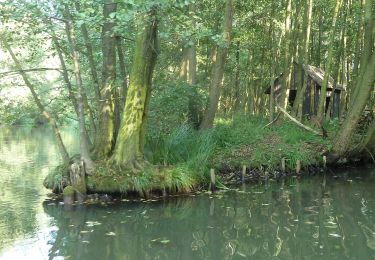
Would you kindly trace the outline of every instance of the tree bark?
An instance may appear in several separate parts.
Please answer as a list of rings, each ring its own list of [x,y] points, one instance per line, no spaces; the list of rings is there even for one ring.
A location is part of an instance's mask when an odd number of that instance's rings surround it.
[[[148,102],[150,98],[151,88],[153,73],[157,58],[158,51],[157,34],[157,26],[158,22],[156,16],[156,9],[152,9],[145,17],[145,23],[144,32],[137,37],[134,61],[133,62],[127,98],[119,132],[114,152],[112,156],[112,160],[115,164],[135,170],[142,168],[141,163],[144,159],[143,149],[144,141],[144,131],[146,115],[148,110]]]
[[[128,84],[127,73],[125,58],[125,56],[122,47],[122,43],[121,38],[117,36],[116,39],[117,55],[118,53],[119,70],[121,79],[121,83],[122,82],[120,87],[116,89],[115,107],[114,116],[115,117],[114,122],[115,127],[114,134],[114,138],[116,139],[118,134],[121,122],[121,116],[122,116],[126,100]]]
[[[215,116],[217,111],[224,71],[224,67],[228,49],[231,41],[232,26],[233,12],[233,0],[227,0],[226,2],[224,22],[224,39],[225,46],[216,46],[214,56],[214,62],[212,70],[211,82],[210,87],[208,104],[206,108],[200,128],[202,130],[212,128]]]
[[[94,146],[94,152],[95,158],[106,158],[111,154],[114,144],[114,133],[115,129],[114,124],[114,98],[116,70],[116,38],[113,31],[115,24],[114,22],[110,21],[110,15],[116,12],[117,4],[112,0],[105,0],[103,8],[103,12],[105,21],[102,28],[102,54],[103,58],[102,73],[102,83],[100,96],[101,98],[99,106],[98,124],[98,128]]]

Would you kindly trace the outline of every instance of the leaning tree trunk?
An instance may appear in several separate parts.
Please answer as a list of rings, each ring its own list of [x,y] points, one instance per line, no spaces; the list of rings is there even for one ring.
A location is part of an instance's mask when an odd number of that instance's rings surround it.
[[[112,161],[116,164],[130,169],[136,171],[140,169],[144,160],[143,148],[144,142],[144,131],[146,115],[148,108],[148,101],[150,97],[153,73],[157,58],[158,51],[157,34],[157,26],[156,9],[154,9],[145,16],[144,32],[137,37],[136,44],[135,55],[132,67],[130,84],[128,90],[127,98],[118,135],[114,152],[112,156]]]
[[[94,154],[97,159],[108,157],[112,151],[114,143],[114,101],[113,94],[115,89],[116,65],[116,39],[114,32],[115,23],[110,21],[110,15],[116,12],[117,4],[112,0],[105,0],[103,9],[105,21],[102,28],[102,52],[103,56],[102,77],[101,98],[99,108],[99,113],[98,117],[99,121],[97,133],[94,145]]]
[[[365,2],[364,11],[364,15],[363,28],[364,26],[363,48],[362,53],[360,57],[359,66],[360,66],[359,77],[361,79],[365,70],[361,69],[365,67],[366,67],[369,60],[369,58],[374,48],[374,35],[373,30],[375,21],[373,18],[373,12],[374,14],[373,6],[374,0],[366,0]],[[359,88],[354,88],[351,92],[351,98],[350,105],[354,105],[354,101],[359,92]]]
[[[227,54],[231,39],[232,28],[233,10],[233,0],[227,0],[226,3],[224,22],[224,38],[225,46],[215,46],[214,62],[212,71],[212,75],[210,88],[208,105],[206,108],[200,128],[202,130],[208,129],[212,127],[217,109],[220,96],[220,92],[224,71],[224,67]]]
[[[56,138],[58,147],[63,160],[64,164],[68,165],[70,160],[69,155],[64,144],[58,127],[55,119],[52,114],[49,113],[45,108],[38,96],[35,90],[34,86],[29,79],[27,75],[24,71],[18,59],[14,53],[12,49],[5,39],[2,42],[4,46],[7,50],[11,56],[12,60],[13,60],[25,83],[25,84],[29,89],[38,108],[43,115],[51,126],[53,131]]]
[[[371,155],[372,157],[375,152],[375,120],[373,120],[373,121],[367,130],[366,135],[360,147],[360,150],[364,150],[368,151]]]
[[[350,143],[355,130],[357,126],[358,122],[370,96],[371,91],[374,87],[375,75],[375,52],[372,52],[371,58],[366,67],[362,77],[355,88],[358,88],[358,93],[353,102],[353,106],[349,108],[349,112],[341,128],[340,129],[339,134],[335,141],[334,152],[340,156],[342,156],[349,151],[350,147]]]

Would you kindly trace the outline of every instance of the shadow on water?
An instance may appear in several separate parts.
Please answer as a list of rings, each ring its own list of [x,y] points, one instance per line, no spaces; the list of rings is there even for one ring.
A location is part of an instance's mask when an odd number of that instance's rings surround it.
[[[174,259],[371,259],[375,257],[375,223],[374,219],[375,197],[373,190],[375,183],[375,171],[371,169],[348,170],[337,175],[317,176],[299,179],[290,179],[279,182],[262,183],[244,186],[236,191],[219,192],[213,195],[203,193],[199,195],[151,202],[141,202],[123,201],[109,205],[82,205],[68,206],[57,202],[46,200],[46,191],[42,187],[42,180],[46,174],[58,161],[57,152],[52,143],[52,137],[45,131],[6,133],[0,130],[0,147],[0,216],[3,221],[0,224],[0,259]],[[67,135],[67,140],[75,140]]]

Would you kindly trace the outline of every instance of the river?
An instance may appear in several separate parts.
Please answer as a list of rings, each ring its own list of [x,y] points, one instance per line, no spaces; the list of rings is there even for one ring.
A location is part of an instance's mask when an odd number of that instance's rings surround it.
[[[212,194],[204,193],[155,201],[129,201],[125,199],[113,205],[88,205],[68,206],[49,200],[47,195],[49,191],[42,186],[43,179],[49,171],[59,163],[59,158],[52,134],[48,129],[23,127],[17,128],[0,128],[0,259],[112,259],[375,259],[375,170],[369,167],[298,179],[291,178],[284,181],[244,185],[235,190]],[[72,153],[76,152],[78,144],[74,141],[78,132],[74,130],[65,130],[63,138]]]

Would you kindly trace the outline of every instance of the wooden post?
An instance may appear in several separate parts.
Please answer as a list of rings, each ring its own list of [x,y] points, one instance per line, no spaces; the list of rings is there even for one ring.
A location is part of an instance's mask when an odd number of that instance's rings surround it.
[[[301,168],[301,164],[300,160],[297,160],[296,165],[296,173],[299,174],[300,174]]]
[[[216,170],[212,169],[210,171],[210,177],[211,181],[210,185],[211,187],[211,191],[214,192],[216,188],[216,184],[215,186],[216,180],[215,171]]]
[[[244,165],[242,169],[242,182],[246,181],[245,180],[246,170],[247,167]]]
[[[285,172],[286,169],[285,164],[285,158],[282,158],[281,164],[282,172]]]
[[[327,157],[325,156],[323,156],[323,168],[326,169],[327,163]]]

